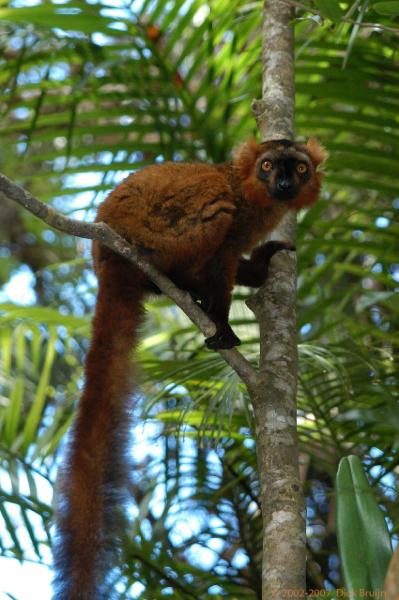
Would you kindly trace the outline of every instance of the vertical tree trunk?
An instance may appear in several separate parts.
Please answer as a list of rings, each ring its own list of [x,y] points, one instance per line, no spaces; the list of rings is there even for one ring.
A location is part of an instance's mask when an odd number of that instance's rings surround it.
[[[285,600],[288,594],[300,598],[305,589],[305,508],[299,475],[296,418],[297,353],[296,342],[296,258],[293,252],[280,252],[272,260],[266,285],[250,300],[249,305],[254,312],[260,325],[260,375],[257,385],[250,390],[255,416],[258,465],[260,479],[263,520],[262,600]],[[294,114],[293,11],[284,0],[265,0],[264,7],[263,42],[263,92],[261,101],[255,101],[253,107],[262,140],[279,139],[293,139]],[[284,224],[278,235],[282,239],[295,239],[296,219],[292,216]]]

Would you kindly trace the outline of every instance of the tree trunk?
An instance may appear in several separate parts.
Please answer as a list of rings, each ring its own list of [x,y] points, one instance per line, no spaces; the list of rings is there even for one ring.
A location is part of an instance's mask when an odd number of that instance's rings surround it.
[[[262,600],[283,600],[289,596],[304,597],[305,587],[305,508],[298,468],[298,444],[296,426],[297,353],[296,342],[296,258],[293,252],[280,252],[272,259],[267,282],[248,303],[260,323],[260,374],[256,386],[249,388],[255,416],[257,451],[263,518],[263,541]],[[262,62],[263,66],[263,92],[261,101],[255,101],[253,107],[262,140],[279,139],[293,139],[294,112],[293,9],[283,0],[265,0],[264,7],[263,42]],[[287,219],[275,237],[295,240],[296,220],[294,216]]]

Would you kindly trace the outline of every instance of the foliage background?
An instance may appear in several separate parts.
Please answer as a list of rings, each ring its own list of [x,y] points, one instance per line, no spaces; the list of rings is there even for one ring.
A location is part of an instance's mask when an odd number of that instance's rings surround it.
[[[322,200],[299,218],[298,245],[299,418],[302,472],[308,505],[308,588],[333,590],[342,585],[335,533],[333,481],[340,456],[358,453],[373,484],[394,540],[398,533],[397,491],[399,410],[398,405],[398,219],[399,99],[398,34],[399,2],[317,0],[296,4],[297,138],[317,135],[331,152]],[[262,3],[233,0],[185,1],[144,0],[132,2],[62,1],[10,2],[0,1],[0,170],[56,208],[75,218],[92,219],[99,201],[130,171],[161,159],[225,161],[235,145],[256,131],[249,104],[260,93],[261,69],[259,58]],[[251,410],[243,386],[216,355],[204,350],[202,337],[166,299],[150,301],[139,353],[141,386],[133,412],[131,523],[126,535],[122,573],[114,574],[122,598],[260,598],[260,518]],[[53,231],[9,201],[0,198],[0,350],[0,548],[5,569],[10,558],[48,563],[52,529],[51,487],[78,398],[96,288],[87,243]],[[238,288],[232,313],[233,325],[244,341],[243,352],[256,361],[258,328],[243,301],[249,291]]]

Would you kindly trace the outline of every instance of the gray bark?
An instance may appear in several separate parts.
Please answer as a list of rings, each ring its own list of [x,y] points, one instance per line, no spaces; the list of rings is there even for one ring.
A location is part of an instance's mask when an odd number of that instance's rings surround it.
[[[299,475],[296,421],[297,358],[296,337],[296,256],[290,252],[280,252],[272,259],[267,282],[251,300],[248,305],[254,312],[260,325],[260,368],[255,387],[249,387],[255,417],[258,466],[260,479],[263,522],[262,600],[283,600],[289,596],[304,597],[305,587],[305,507]],[[293,139],[294,119],[294,61],[293,8],[284,0],[265,0],[264,9],[262,63],[263,67],[263,82],[262,99],[254,102],[253,108],[262,140],[279,139]],[[292,215],[283,224],[277,235],[283,239],[295,240],[296,220]]]

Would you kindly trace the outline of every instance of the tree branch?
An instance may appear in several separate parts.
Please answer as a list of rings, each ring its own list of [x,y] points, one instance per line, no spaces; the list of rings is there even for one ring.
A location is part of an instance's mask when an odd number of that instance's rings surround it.
[[[215,325],[192,299],[188,293],[176,287],[171,280],[164,275],[151,263],[147,257],[104,223],[88,223],[66,217],[34,197],[27,191],[13,182],[4,175],[0,173],[0,194],[18,203],[50,226],[62,232],[75,236],[99,241],[106,246],[139,267],[162,292],[177,304],[207,338],[215,333]],[[220,354],[224,359],[248,386],[255,386],[258,375],[257,371],[243,355],[234,348],[229,350],[219,350]]]
[[[356,26],[377,29],[381,31],[385,31],[389,33],[393,33],[394,35],[399,36],[399,29],[381,24],[377,23],[354,20],[355,19],[350,18],[354,11],[354,5],[352,5],[348,12],[340,18],[340,22],[348,23]],[[325,17],[321,13],[321,12],[314,8],[306,5],[296,0],[285,0],[286,3],[291,6],[312,14],[320,18],[321,22],[325,20]]]

